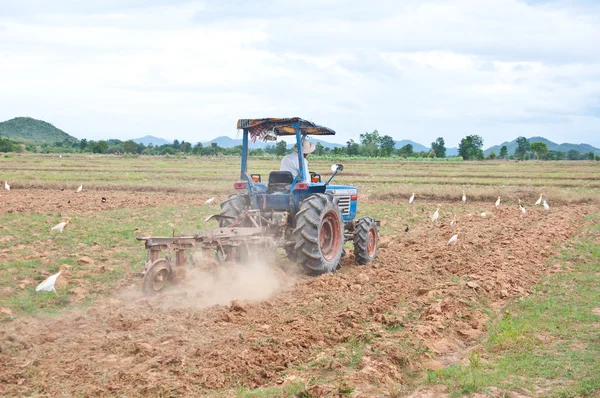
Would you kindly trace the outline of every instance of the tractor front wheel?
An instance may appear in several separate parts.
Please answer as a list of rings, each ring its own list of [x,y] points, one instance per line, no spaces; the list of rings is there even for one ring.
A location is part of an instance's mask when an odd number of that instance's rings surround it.
[[[299,211],[296,215],[296,227],[293,232],[295,244],[294,249],[295,259],[307,270],[318,273],[332,272],[337,269],[342,255],[344,239],[342,216],[339,207],[334,203],[332,195],[322,194],[315,194],[301,202]]]
[[[357,264],[364,265],[373,261],[376,257],[378,249],[378,230],[376,221],[372,218],[368,217],[364,217],[359,219],[356,225],[353,239],[355,260]]]

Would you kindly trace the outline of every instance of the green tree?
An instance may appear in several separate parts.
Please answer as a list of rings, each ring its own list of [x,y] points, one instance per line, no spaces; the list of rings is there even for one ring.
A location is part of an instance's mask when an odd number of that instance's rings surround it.
[[[501,159],[507,159],[508,157],[508,149],[506,145],[503,145],[500,150],[499,157]]]
[[[488,156],[488,157],[490,160],[494,160],[496,157],[496,156],[495,152],[492,151]]]
[[[130,140],[123,142],[123,152],[126,153],[137,153],[138,148],[138,144],[131,140]]]
[[[517,140],[517,147],[515,151],[515,156],[519,159],[524,160],[526,156],[526,155],[530,150],[530,143],[528,139],[524,137],[518,137]]]
[[[84,152],[86,149],[88,145],[88,140],[84,138],[80,140],[79,146],[81,151]]]
[[[166,146],[162,148],[161,153],[163,155],[172,155],[176,153],[175,149],[171,146]]]
[[[198,155],[200,154],[203,148],[203,144],[201,142],[197,142],[197,143],[193,148],[192,152],[194,153],[192,154]]]
[[[287,151],[287,145],[286,141],[282,140],[279,140],[276,145],[275,154],[278,156],[285,156],[285,155]]]
[[[172,142],[174,143],[170,146],[174,149],[179,150],[180,142],[176,139]]]
[[[360,145],[352,140],[347,141],[347,146],[346,151],[348,156],[355,156],[359,154]]]
[[[315,151],[315,155],[320,156],[322,156],[323,155],[325,151],[324,150],[324,146],[319,142],[317,142],[316,145]]]
[[[109,144],[105,141],[103,140],[99,140],[101,141],[91,141],[88,145],[92,153],[105,153],[107,152],[109,148]]]
[[[388,135],[384,135],[386,136],[381,137],[380,144],[380,150],[381,156],[385,157],[389,157],[391,156],[393,152],[395,147],[395,143],[392,137]]]
[[[484,157],[482,149],[483,145],[483,140],[480,136],[476,135],[469,135],[461,140],[459,147],[459,154],[463,159],[468,160],[480,160]]]
[[[375,130],[371,133],[365,133],[360,135],[361,146],[360,151],[361,155],[366,156],[373,157],[377,156],[377,154],[381,140],[381,138],[377,130]]]
[[[192,147],[191,143],[183,141],[182,140],[179,147],[180,151],[187,154],[192,152]]]
[[[544,159],[548,154],[548,148],[546,143],[540,142],[535,142],[530,144],[530,150],[535,153],[537,159]]]
[[[580,160],[581,157],[581,153],[577,150],[572,149],[567,152],[567,159],[572,160]]]
[[[5,138],[0,138],[0,152],[15,152],[16,148],[15,144],[11,141]]]
[[[437,158],[445,158],[446,156],[446,149],[444,140],[442,137],[438,137],[431,145],[432,150],[434,150]]]
[[[590,153],[589,151],[586,155],[588,160],[594,160],[595,156],[595,154],[594,153],[590,151]]]
[[[399,154],[400,156],[405,158],[410,157],[413,155],[413,148],[412,144],[408,144],[399,149]]]

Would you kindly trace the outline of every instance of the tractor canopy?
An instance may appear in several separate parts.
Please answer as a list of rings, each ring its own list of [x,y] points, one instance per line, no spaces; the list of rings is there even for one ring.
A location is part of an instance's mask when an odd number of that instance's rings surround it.
[[[242,129],[249,132],[253,141],[260,139],[265,141],[276,140],[276,136],[295,136],[299,131],[301,135],[336,135],[335,131],[331,129],[297,117],[291,118],[274,118],[252,119],[240,119],[237,123],[237,129]]]

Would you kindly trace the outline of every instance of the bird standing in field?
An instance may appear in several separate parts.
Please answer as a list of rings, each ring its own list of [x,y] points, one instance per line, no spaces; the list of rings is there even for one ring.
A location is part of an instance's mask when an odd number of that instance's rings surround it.
[[[482,212],[481,215],[481,217],[485,218],[486,217],[486,213],[484,212]]]
[[[453,231],[456,225],[456,217],[457,216],[453,215],[453,219],[450,223],[451,228]]]
[[[50,229],[52,230],[50,231],[55,230],[60,231],[61,235],[64,229],[69,223],[70,218],[68,217],[66,217],[65,221],[60,223]]]
[[[55,285],[56,281],[62,272],[67,268],[68,268],[68,265],[64,264],[62,265],[61,265],[59,270],[58,273],[52,275],[47,278],[36,287],[36,292],[39,291],[54,291],[57,296],[57,293],[55,289]]]
[[[206,200],[204,204],[207,205],[207,204],[211,204],[215,199],[216,198],[212,197],[210,198],[207,200]]]
[[[10,191],[10,186],[7,181],[6,179],[5,181],[4,188],[5,190]]]
[[[500,206],[501,200],[500,195],[495,203],[495,207],[498,208]]]
[[[467,198],[464,189],[463,191],[462,198],[462,202],[465,203],[466,203]]]
[[[409,200],[409,204],[412,204],[415,198],[415,193],[412,193],[412,195]]]
[[[543,195],[544,194],[540,193],[540,197],[538,199],[535,203],[536,206],[541,204],[542,202]]]
[[[431,218],[432,222],[434,223],[438,220],[439,216],[439,206],[438,206],[435,211]]]
[[[521,210],[523,216],[524,215],[526,214],[526,210],[522,203],[521,202],[520,198],[519,201],[519,206]]]
[[[82,191],[83,190],[83,186],[82,184],[77,188],[76,192],[78,193]]]
[[[455,233],[450,239],[447,244],[447,246],[452,245],[456,245],[460,232]]]
[[[543,199],[543,205],[544,209],[548,212],[550,211],[550,207],[545,199],[544,201]]]

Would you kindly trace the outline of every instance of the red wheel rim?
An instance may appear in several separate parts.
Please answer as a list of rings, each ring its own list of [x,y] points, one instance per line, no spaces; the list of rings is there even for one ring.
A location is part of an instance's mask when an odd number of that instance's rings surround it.
[[[371,227],[369,230],[367,238],[367,250],[369,257],[373,257],[375,253],[377,245],[376,242],[376,232],[375,228]]]
[[[341,236],[339,220],[335,211],[331,210],[324,215],[321,225],[319,236],[321,251],[323,258],[327,261],[332,261],[336,256],[339,251],[339,248],[341,244]]]

